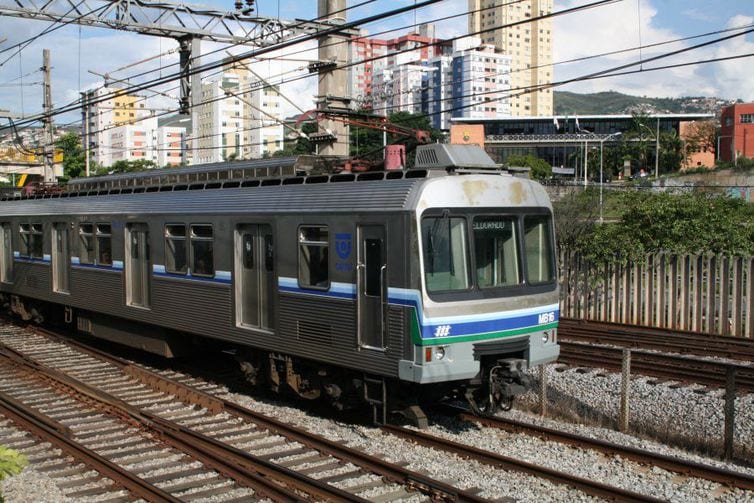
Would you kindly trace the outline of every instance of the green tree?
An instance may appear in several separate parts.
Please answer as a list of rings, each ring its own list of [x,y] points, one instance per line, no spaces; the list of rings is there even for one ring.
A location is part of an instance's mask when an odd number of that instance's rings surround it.
[[[622,262],[641,259],[648,252],[666,252],[682,254],[723,253],[748,256],[754,255],[754,206],[744,201],[719,194],[699,191],[689,194],[677,195],[644,191],[628,191],[621,193],[612,193],[610,197],[613,202],[610,208],[618,208],[620,222],[594,226],[574,239],[564,241],[565,249],[579,251],[587,258],[597,261]]]
[[[63,170],[65,178],[73,178],[85,175],[85,152],[81,145],[80,137],[76,133],[70,132],[61,136],[55,143],[55,147],[61,151],[63,155]]]
[[[515,155],[507,157],[506,162],[507,166],[527,167],[531,169],[530,174],[531,178],[539,180],[547,178],[552,175],[552,167],[544,160],[533,155]]]

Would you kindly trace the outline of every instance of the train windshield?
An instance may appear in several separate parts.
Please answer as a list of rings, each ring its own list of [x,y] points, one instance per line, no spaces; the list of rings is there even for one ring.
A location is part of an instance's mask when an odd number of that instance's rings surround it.
[[[426,218],[422,222],[422,232],[424,247],[424,259],[426,284],[429,291],[467,290],[470,286],[470,282],[468,266],[468,247],[467,240],[466,219],[443,216]]]
[[[552,220],[550,215],[498,215],[450,216],[447,211],[441,216],[423,217],[421,226],[426,288],[428,292],[446,292],[477,291],[479,295],[498,289],[523,287],[555,282],[554,254],[552,234]]]

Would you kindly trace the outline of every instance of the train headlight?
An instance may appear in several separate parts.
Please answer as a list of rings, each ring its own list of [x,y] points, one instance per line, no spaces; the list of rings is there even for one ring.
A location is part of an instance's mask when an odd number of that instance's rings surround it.
[[[542,337],[542,343],[544,344],[551,343],[553,344],[557,342],[557,332],[554,328],[553,330],[548,330],[543,332]]]
[[[446,352],[445,351],[445,347],[441,346],[438,346],[434,348],[434,360],[442,360],[445,356]]]

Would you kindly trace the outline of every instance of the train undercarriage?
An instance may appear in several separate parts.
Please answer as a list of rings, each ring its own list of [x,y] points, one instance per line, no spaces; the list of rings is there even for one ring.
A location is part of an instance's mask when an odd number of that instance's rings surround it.
[[[326,404],[338,411],[357,410],[366,406],[371,410],[373,423],[385,424],[390,415],[397,414],[419,427],[426,427],[428,423],[423,407],[446,401],[466,401],[471,411],[480,416],[491,415],[511,408],[514,397],[530,389],[530,379],[526,374],[526,360],[519,358],[501,358],[497,355],[484,354],[480,356],[481,370],[477,377],[467,381],[427,384],[410,383],[285,354],[241,346],[229,346],[225,348],[233,354],[246,381],[254,388]],[[76,329],[81,333],[170,358],[200,352],[207,341],[197,336],[190,337],[174,331],[85,311],[75,311],[69,307],[6,294],[0,294],[2,305],[7,311],[25,321],[41,325],[48,324]]]

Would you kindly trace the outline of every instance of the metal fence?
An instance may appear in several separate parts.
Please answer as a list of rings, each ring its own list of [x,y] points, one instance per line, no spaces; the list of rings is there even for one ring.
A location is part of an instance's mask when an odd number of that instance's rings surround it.
[[[577,254],[562,253],[560,257],[561,316],[585,320],[603,321],[744,337],[754,337],[754,258],[746,257],[651,254],[641,262],[619,265],[590,263]]]

